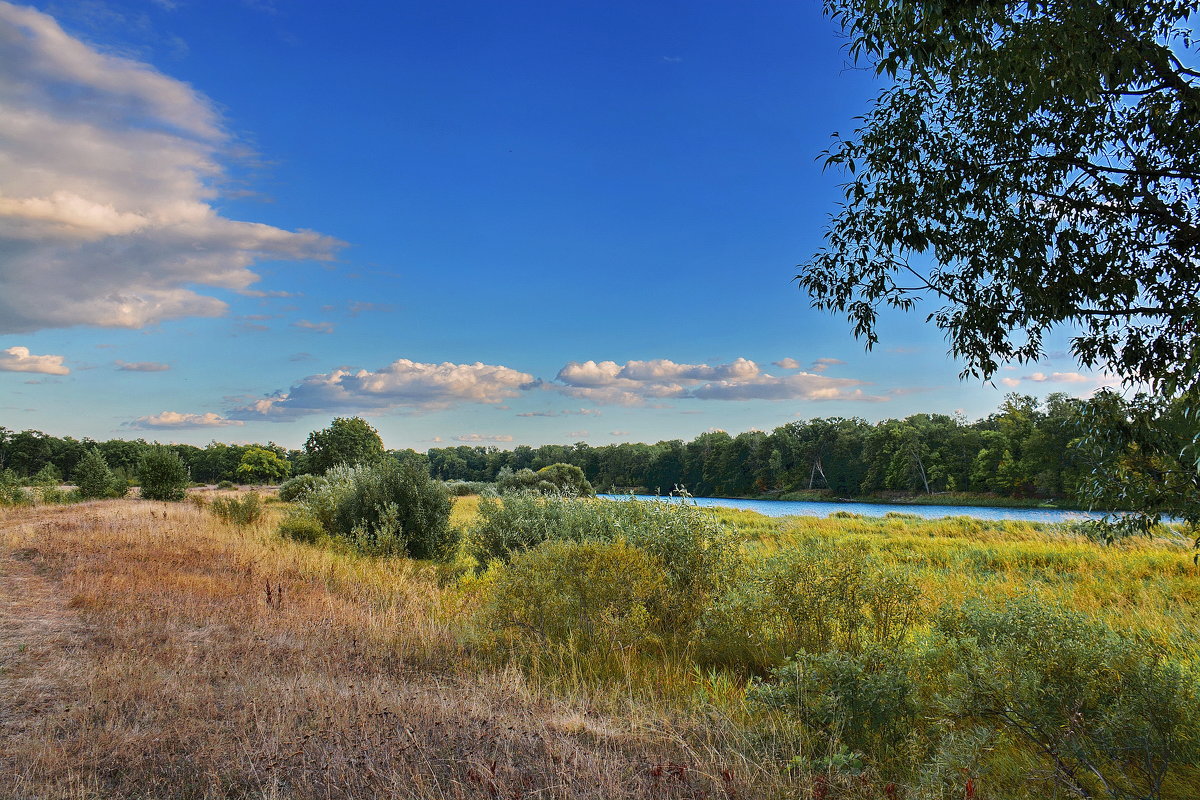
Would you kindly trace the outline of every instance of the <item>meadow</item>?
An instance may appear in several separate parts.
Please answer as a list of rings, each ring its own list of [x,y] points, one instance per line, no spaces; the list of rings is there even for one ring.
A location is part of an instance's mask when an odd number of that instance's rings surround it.
[[[277,532],[297,508],[269,498],[251,521],[213,512],[213,498],[245,498],[248,493],[194,492],[187,503],[116,500],[0,509],[0,796],[19,798],[183,797],[187,798],[398,797],[425,798],[891,798],[1192,797],[1199,796],[1196,639],[1200,581],[1189,544],[1168,531],[1104,546],[1069,528],[966,519],[769,518],[746,512],[642,508],[636,520],[605,501],[456,498],[449,523],[464,534],[457,550],[438,561],[368,556],[332,541],[300,542]]]

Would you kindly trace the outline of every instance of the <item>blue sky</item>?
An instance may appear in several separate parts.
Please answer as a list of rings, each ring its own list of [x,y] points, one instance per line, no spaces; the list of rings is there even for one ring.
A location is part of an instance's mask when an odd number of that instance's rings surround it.
[[[867,354],[842,319],[813,311],[792,282],[795,266],[819,247],[821,231],[838,198],[837,173],[823,173],[818,158],[833,131],[849,132],[877,89],[868,72],[848,68],[842,43],[816,2],[410,2],[302,3],[262,0],[74,0],[23,5],[0,2],[0,426],[98,438],[135,437],[184,442],[272,440],[293,447],[336,415],[363,414],[390,446],[642,441],[691,437],[712,427],[736,432],[816,416],[899,417],[922,410],[984,416],[1010,391],[1087,393],[1100,382],[1062,355],[999,375],[995,387],[960,381],[941,334],[916,313],[884,320],[881,347]]]

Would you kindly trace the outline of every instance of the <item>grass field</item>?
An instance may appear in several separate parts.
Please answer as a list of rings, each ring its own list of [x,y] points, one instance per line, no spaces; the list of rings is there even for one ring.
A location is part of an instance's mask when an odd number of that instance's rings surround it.
[[[266,520],[249,527],[228,526],[194,505],[121,500],[0,511],[0,797],[25,798],[542,798],[728,798],[1065,797],[1016,746],[992,743],[1009,754],[986,769],[933,787],[857,764],[854,754],[805,752],[813,743],[791,715],[747,700],[748,674],[708,664],[693,648],[597,659],[570,649],[506,655],[486,646],[477,622],[481,581],[453,568],[395,559],[371,559],[283,540],[273,532],[282,506],[271,503]],[[1186,666],[1196,662],[1200,578],[1187,546],[1171,539],[1130,540],[1108,548],[1058,529],[970,520],[770,519],[748,512],[722,511],[720,517],[743,532],[748,562],[818,543],[899,566],[918,585],[926,605],[914,636],[927,635],[934,612],[982,597],[997,600],[1030,596],[1140,637]],[[1185,769],[1161,786],[1161,797],[1195,797],[1195,775]],[[460,498],[451,519],[464,528],[475,518],[476,498]]]

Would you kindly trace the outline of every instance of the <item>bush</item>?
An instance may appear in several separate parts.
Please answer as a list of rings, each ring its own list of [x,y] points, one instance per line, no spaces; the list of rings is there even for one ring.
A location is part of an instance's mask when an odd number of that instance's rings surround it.
[[[176,452],[166,447],[156,446],[146,451],[139,468],[139,480],[142,499],[168,501],[180,501],[184,499],[189,481],[186,468]]]
[[[856,654],[839,651],[820,653],[801,652],[782,666],[772,671],[770,682],[754,682],[748,693],[749,699],[790,713],[819,738],[822,750],[829,750],[835,742],[880,760],[897,752],[919,719],[913,683],[900,652],[872,650]]]
[[[481,481],[471,481],[452,480],[445,481],[445,485],[451,496],[459,497],[475,495],[480,495],[494,487],[494,484]]]
[[[128,488],[109,468],[106,460],[98,448],[92,448],[85,454],[76,467],[74,477],[80,495],[85,499],[96,499],[123,496]]]
[[[33,477],[30,482],[33,486],[45,487],[50,486],[57,486],[63,482],[63,478],[61,473],[53,463],[46,463]]]
[[[579,467],[564,463],[555,463],[542,468],[535,472],[528,468],[517,471],[503,470],[497,475],[497,487],[502,491],[530,491],[545,494],[560,494],[570,496],[594,496],[596,492]]]
[[[1022,599],[999,609],[979,603],[942,611],[934,625],[940,644],[931,650],[927,674],[944,676],[943,686],[935,701],[945,721],[955,727],[988,730],[1015,743],[1059,785],[1076,796],[1101,798],[1194,796],[1188,788],[1165,793],[1171,775],[1190,768],[1200,756],[1200,700],[1194,668],[1184,669],[1153,647],[1076,613],[1047,606],[1032,599]]]
[[[226,490],[230,490],[237,491],[238,487],[233,481],[227,480],[222,480],[216,484],[216,489]]]
[[[302,499],[304,495],[314,490],[321,484],[323,479],[318,476],[310,474],[304,474],[290,478],[281,485],[278,491],[279,499],[285,502],[292,502]]]
[[[33,499],[30,493],[20,486],[20,482],[15,472],[10,469],[0,470],[0,507],[24,506],[33,504]]]
[[[213,499],[209,505],[210,511],[223,521],[241,526],[251,525],[259,521],[264,516],[264,509],[259,496],[256,492],[249,492],[240,498],[221,497]]]
[[[43,486],[37,490],[41,502],[47,504],[58,504],[62,505],[74,503],[82,501],[83,497],[77,489],[64,490],[56,486]]]
[[[452,505],[448,492],[441,483],[430,478],[428,470],[411,461],[399,463],[389,458],[372,465],[355,470],[348,490],[341,493],[333,512],[330,532],[345,539],[362,552],[374,555],[404,555],[420,559],[444,560],[452,556],[457,540],[457,532],[448,525]]]
[[[547,541],[604,542],[622,541],[656,558],[662,566],[669,591],[659,599],[652,613],[678,635],[685,636],[731,573],[737,560],[740,537],[732,528],[723,524],[713,512],[693,506],[656,501],[606,501],[508,494],[502,500],[484,497],[479,504],[479,521],[469,534],[468,550],[481,568],[492,561],[506,562],[519,553]]]
[[[547,644],[569,645],[582,652],[597,650],[611,652],[650,645],[664,632],[661,618],[656,620],[653,609],[662,607],[668,588],[661,562],[648,554],[623,542],[583,542],[549,541],[515,556],[510,566],[501,570],[489,590],[480,616],[485,625],[501,633],[510,643],[540,646]]]
[[[749,565],[701,621],[700,660],[762,674],[802,651],[812,654],[839,652],[857,656],[865,652],[892,652],[900,650],[922,617],[925,603],[922,593],[901,571],[880,563],[864,550],[809,541]]]
[[[278,529],[279,534],[286,538],[306,544],[317,544],[327,540],[329,536],[319,521],[311,517],[300,514],[295,514],[285,517],[280,523]]]

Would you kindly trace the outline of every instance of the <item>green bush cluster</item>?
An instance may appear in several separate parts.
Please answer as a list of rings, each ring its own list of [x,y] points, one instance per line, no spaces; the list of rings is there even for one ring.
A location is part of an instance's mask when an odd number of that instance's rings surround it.
[[[279,499],[285,502],[294,502],[298,500],[321,484],[322,478],[312,474],[301,474],[286,480],[280,487],[278,491]]]
[[[726,585],[738,560],[740,536],[708,510],[660,501],[609,502],[553,496],[507,495],[502,499],[482,498],[479,508],[479,521],[468,534],[467,550],[481,568],[490,564],[496,573],[484,624],[516,635],[523,628],[561,641],[566,632],[589,642],[595,638],[596,625],[573,626],[570,620],[582,617],[564,617],[553,630],[532,622],[513,623],[513,609],[524,607],[537,614],[544,605],[533,602],[530,587],[539,586],[557,596],[546,601],[582,607],[593,594],[629,599],[621,572],[601,565],[627,562],[630,577],[653,571],[660,589],[651,592],[644,581],[636,595],[637,610],[620,603],[612,606],[614,618],[625,619],[632,613],[656,639],[682,646],[689,640],[702,613]]]
[[[255,492],[250,492],[238,498],[230,497],[219,497],[212,500],[208,507],[212,513],[223,521],[241,526],[251,525],[261,520],[265,512],[260,496]]]
[[[304,488],[296,487],[295,499],[300,506],[280,532],[284,535],[303,541],[312,540],[317,526],[327,536],[363,554],[381,556],[404,556],[423,559],[447,560],[454,555],[459,535],[449,524],[451,505],[449,493],[441,482],[431,479],[426,469],[414,462],[383,459],[371,464],[354,467],[336,466]]]
[[[494,484],[482,481],[449,480],[444,483],[451,496],[460,497],[475,495],[480,495],[496,488]]]
[[[128,490],[128,483],[116,475],[109,467],[107,461],[98,448],[92,448],[84,456],[75,468],[74,479],[80,495],[85,499],[99,499],[124,496]]]
[[[503,468],[497,473],[496,486],[501,492],[523,491],[572,496],[595,496],[595,490],[579,466],[563,463],[554,463],[536,471],[526,468],[514,472],[511,468]]]
[[[33,501],[32,495],[20,486],[20,480],[14,471],[10,469],[0,470],[0,506],[8,507],[32,505]]]
[[[184,499],[189,482],[186,468],[177,453],[167,447],[157,446],[147,451],[140,464],[138,473],[141,496],[144,499],[176,502]]]

